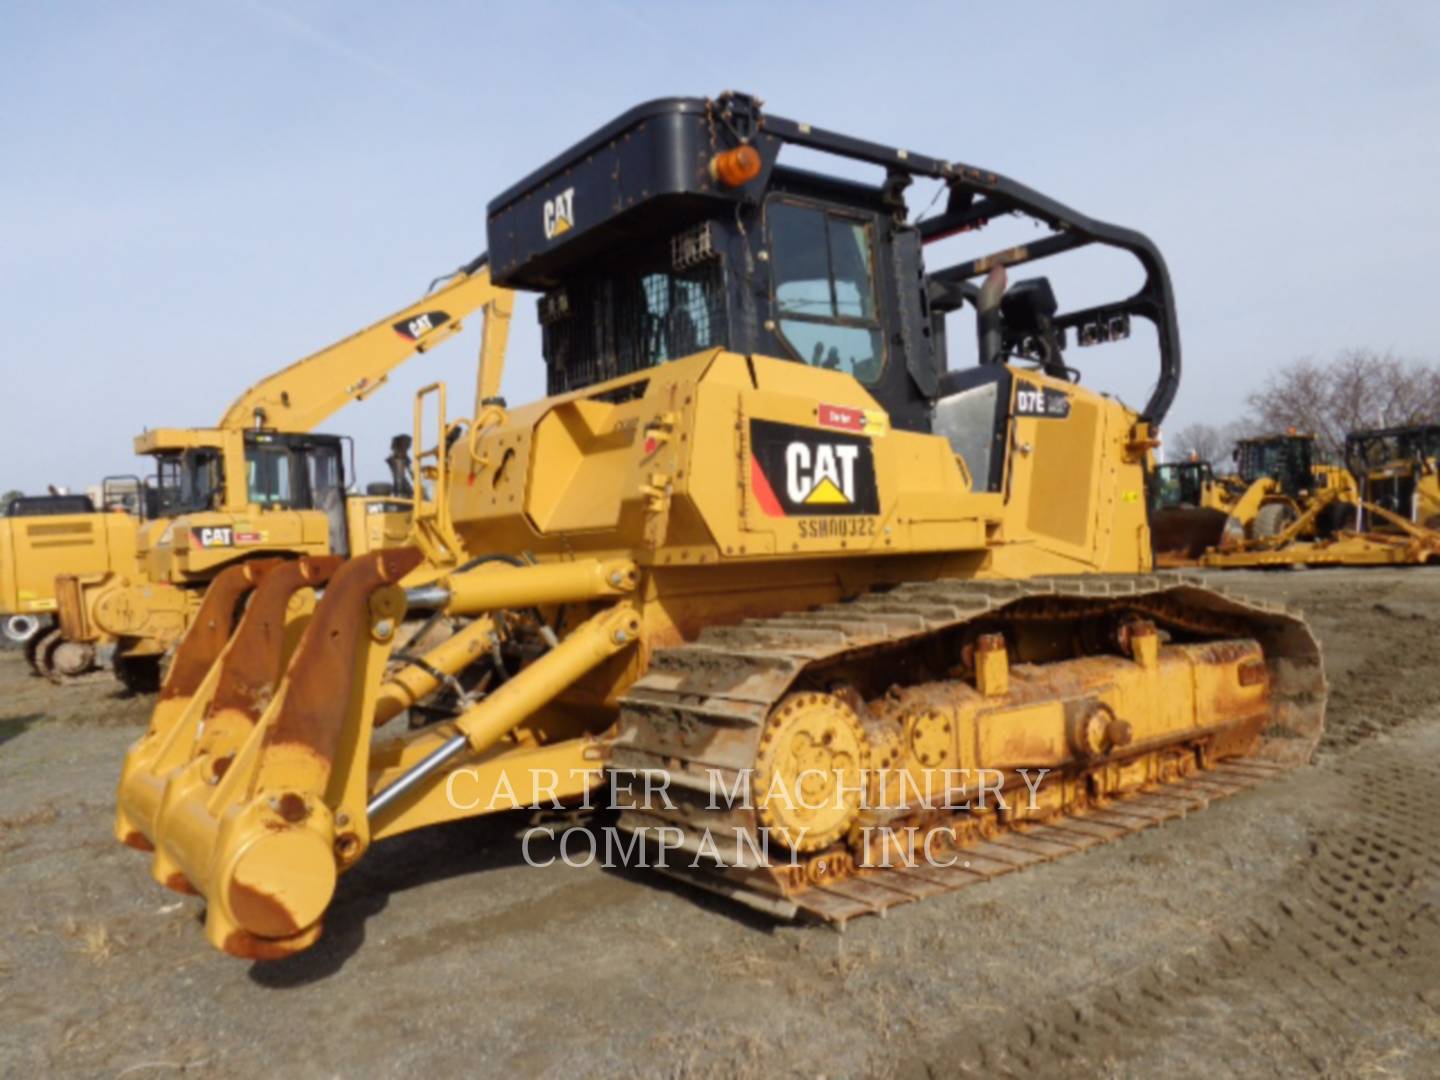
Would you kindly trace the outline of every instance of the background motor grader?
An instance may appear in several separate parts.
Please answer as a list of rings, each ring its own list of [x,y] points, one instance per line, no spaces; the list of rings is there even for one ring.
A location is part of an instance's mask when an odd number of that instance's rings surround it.
[[[149,854],[156,881],[207,898],[206,938],[234,956],[280,958],[316,941],[339,877],[377,840],[446,820],[613,789],[618,831],[677,875],[773,914],[841,921],[1121,836],[1230,792],[1309,754],[1320,732],[1325,687],[1315,641],[1294,615],[1151,574],[1145,484],[1154,433],[1179,384],[1179,342],[1169,278],[1158,250],[1140,233],[1096,221],[994,172],[844,136],[763,112],[753,97],[657,100],[623,114],[490,202],[487,227],[495,283],[537,293],[549,397],[510,409],[486,393],[473,418],[448,422],[440,387],[417,402],[415,546],[343,560],[332,556],[247,565],[217,575],[175,657],[146,734],[128,751],[118,792],[117,838]],[[1160,364],[1156,388],[1141,413],[1077,384],[1065,346],[1123,338],[1135,317],[1155,324]],[[1098,244],[1134,256],[1145,278],[1135,295],[1064,311],[1045,277],[1007,284],[1008,269]],[[931,269],[922,246],[1013,213],[1048,227],[1035,242]],[[1020,792],[1026,769],[1046,769],[1032,805],[959,804],[957,773],[993,769],[998,791]],[[782,152],[798,146],[881,168],[874,185],[786,166]],[[974,364],[947,366],[946,319],[965,307],[976,315]],[[917,177],[949,189],[944,212],[913,222],[903,191]],[[936,839],[966,846],[965,868],[909,859]],[[408,613],[435,613],[398,648]],[[431,582],[403,587],[422,566]]]
[[[267,377],[234,401],[214,429],[151,429],[135,439],[135,452],[157,463],[147,494],[156,505],[149,521],[139,527],[129,558],[95,570],[78,562],[65,564],[55,585],[59,625],[36,655],[70,657],[64,675],[88,668],[101,648],[111,653],[116,675],[133,690],[156,690],[162,662],[198,612],[205,587],[222,571],[261,558],[356,554],[403,543],[409,530],[409,503],[404,491],[390,490],[373,496],[351,495],[345,438],[313,431],[343,406],[374,394],[398,365],[458,333],[462,318],[481,308],[490,314],[482,353],[503,352],[509,312],[509,292],[492,287],[483,256],[451,275],[443,287],[368,327]]]

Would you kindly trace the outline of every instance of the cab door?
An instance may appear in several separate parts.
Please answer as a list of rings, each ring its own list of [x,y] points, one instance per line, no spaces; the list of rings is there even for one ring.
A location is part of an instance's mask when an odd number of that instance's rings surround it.
[[[345,482],[341,449],[339,443],[318,443],[307,447],[304,454],[307,483],[311,507],[325,514],[328,526],[329,548],[331,554],[349,557],[351,547],[347,528]]]

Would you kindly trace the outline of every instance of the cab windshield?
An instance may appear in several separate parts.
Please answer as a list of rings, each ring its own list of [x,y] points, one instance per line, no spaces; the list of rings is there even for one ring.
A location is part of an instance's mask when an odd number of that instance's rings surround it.
[[[177,450],[154,455],[156,463],[156,472],[145,479],[145,516],[149,519],[171,516],[178,511],[181,485],[182,455]]]
[[[1186,505],[1182,471],[1178,465],[1160,465],[1156,472],[1156,495],[1158,508],[1171,509]]]
[[[295,502],[292,486],[292,472],[291,450],[285,445],[246,446],[247,489],[249,501],[263,507],[292,507]]]
[[[1440,427],[1425,429],[1400,435],[1398,441],[1398,457],[1405,460],[1432,460],[1440,456]]]
[[[1236,455],[1239,474],[1247,485],[1262,477],[1273,478],[1286,493],[1293,495],[1310,486],[1312,479],[1312,445],[1309,439],[1292,437],[1239,443]]]
[[[1203,502],[1203,489],[1209,470],[1208,463],[1188,462],[1162,464],[1156,468],[1156,502],[1159,509],[1171,509],[1181,507],[1197,507]]]

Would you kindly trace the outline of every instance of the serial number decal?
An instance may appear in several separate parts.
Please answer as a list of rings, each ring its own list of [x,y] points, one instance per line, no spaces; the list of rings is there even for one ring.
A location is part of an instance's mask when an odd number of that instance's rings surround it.
[[[801,518],[797,520],[801,539],[826,539],[860,537],[872,537],[877,534],[878,518],[872,517],[833,517],[829,518]]]

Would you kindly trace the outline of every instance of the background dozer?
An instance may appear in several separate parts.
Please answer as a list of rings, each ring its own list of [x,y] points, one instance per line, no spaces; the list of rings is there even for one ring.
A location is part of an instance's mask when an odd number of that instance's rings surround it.
[[[1325,687],[1316,643],[1298,617],[1149,571],[1146,471],[1157,428],[1177,389],[1181,357],[1170,281],[1160,252],[1140,233],[1099,222],[992,171],[874,144],[766,113],[752,97],[658,100],[629,111],[495,198],[487,213],[495,283],[537,293],[549,397],[511,409],[492,400],[460,424],[446,420],[439,392],[426,397],[416,444],[416,545],[354,558],[307,558],[219,574],[178,649],[147,731],[127,754],[118,791],[117,838],[148,854],[156,881],[205,896],[207,939],[238,957],[284,957],[317,940],[338,879],[375,841],[433,823],[614,788],[614,836],[656,857],[661,868],[772,914],[841,921],[1104,842],[1235,791],[1309,755],[1320,733]],[[1154,324],[1160,361],[1155,391],[1140,413],[1079,384],[1065,346],[1123,338],[1136,317]],[[1099,244],[1135,257],[1145,282],[1134,296],[1064,311],[1045,277],[1006,283],[1015,267]],[[922,245],[1013,213],[1047,228],[1027,245],[927,268]],[[783,152],[798,146],[881,168],[886,179],[871,185],[785,165]],[[965,307],[976,314],[976,363],[949,369],[946,321]],[[918,177],[949,189],[943,213],[913,222],[903,192]],[[397,652],[401,623],[413,609],[438,613]],[[999,800],[974,799],[973,770],[989,770]],[[961,845],[963,860],[916,858]],[[401,587],[422,566],[434,580]]]
[[[392,488],[371,496],[350,495],[345,438],[312,430],[345,405],[373,394],[396,366],[458,333],[462,318],[481,308],[488,313],[482,354],[503,354],[511,300],[508,291],[492,287],[483,257],[455,272],[441,288],[369,327],[271,375],[238,397],[213,429],[151,429],[135,439],[135,452],[156,461],[151,487],[160,504],[156,517],[139,528],[129,561],[92,571],[82,566],[67,567],[55,584],[60,625],[51,632],[66,654],[85,649],[87,667],[100,645],[111,649],[115,674],[132,690],[154,690],[158,684],[161,662],[198,611],[204,589],[221,571],[261,558],[356,554],[403,543],[409,530],[409,511],[408,474],[404,457]],[[47,642],[37,653],[43,659],[59,648]]]
[[[1345,461],[1358,482],[1362,498],[1412,522],[1432,530],[1440,528],[1440,461],[1440,424],[1423,424],[1356,431],[1346,434]]]

